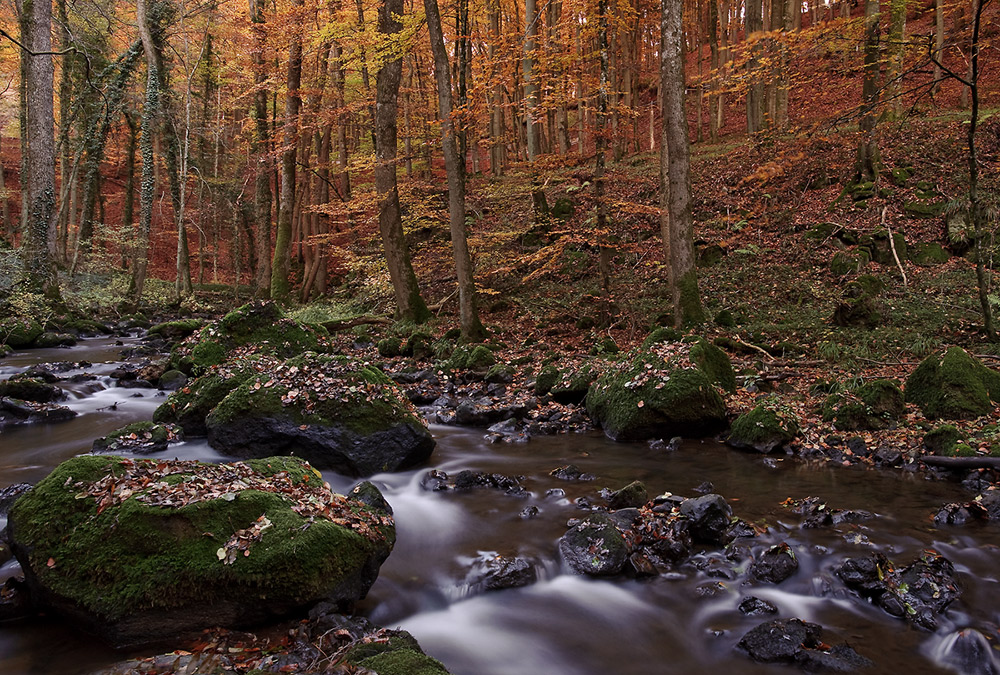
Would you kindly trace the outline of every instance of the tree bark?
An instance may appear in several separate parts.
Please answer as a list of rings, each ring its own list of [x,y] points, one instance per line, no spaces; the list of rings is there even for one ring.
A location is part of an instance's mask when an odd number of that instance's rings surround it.
[[[865,24],[864,73],[862,95],[863,101],[862,116],[859,124],[861,135],[855,161],[855,180],[875,180],[880,170],[881,160],[875,134],[876,120],[876,108],[879,97],[879,77],[880,73],[879,54],[880,33],[879,24],[879,0],[867,0],[865,8]]]
[[[663,0],[661,17],[661,57],[660,86],[663,104],[663,125],[661,151],[660,225],[668,266],[675,326],[679,327],[703,322],[705,318],[698,287],[693,247],[693,220],[691,202],[688,128],[684,105],[684,70],[682,0]]]
[[[538,26],[537,0],[525,0],[525,36],[523,48],[523,65],[525,120],[526,148],[528,161],[533,162],[540,153],[538,119],[538,84],[536,80],[535,68],[536,62],[535,55]]]
[[[480,341],[486,336],[485,330],[478,316],[475,285],[466,234],[465,181],[464,159],[459,154],[454,120],[452,114],[451,85],[447,51],[445,46],[437,0],[424,0],[436,78],[440,115],[442,122],[442,142],[449,194],[450,231],[459,291],[460,325],[463,338],[469,341]]]
[[[491,67],[491,78],[493,83],[490,89],[491,120],[490,139],[490,157],[491,171],[494,176],[499,176],[503,175],[506,162],[506,145],[504,141],[503,88],[501,77],[501,69],[498,63],[497,45],[501,39],[501,12],[499,0],[488,0],[487,7],[489,18],[491,40],[488,45],[488,56]]]
[[[747,125],[748,133],[754,134],[764,129],[766,100],[762,61],[763,41],[763,9],[762,0],[746,0],[746,17],[745,21],[747,40],[752,43],[749,48],[751,55],[746,67],[750,74],[750,82],[747,94]]]
[[[271,180],[272,169],[269,151],[268,96],[267,81],[266,42],[264,0],[251,0],[250,9],[253,39],[253,51],[251,57],[255,86],[252,112],[254,120],[254,133],[251,143],[251,153],[255,163],[255,182],[253,220],[253,295],[259,299],[270,296],[271,262],[272,193]]]
[[[139,308],[147,274],[150,238],[152,226],[152,212],[155,195],[154,136],[156,123],[159,117],[160,93],[158,68],[159,61],[150,23],[148,0],[137,0],[137,23],[147,63],[146,95],[141,118],[141,134],[140,147],[142,162],[140,193],[140,220],[130,290],[131,305],[135,309]]]
[[[302,16],[293,16],[294,26],[288,54],[286,83],[287,87],[283,133],[283,146],[280,181],[280,203],[272,265],[270,295],[273,300],[286,301],[291,290],[290,275],[290,255],[295,198],[296,161],[298,141],[298,122],[301,99],[302,45],[303,37]],[[299,13],[304,5],[303,0],[293,0],[293,7]]]
[[[402,70],[402,58],[390,45],[391,53],[395,58],[387,59],[376,74],[376,98],[374,119],[375,155],[374,181],[379,203],[379,223],[387,265],[397,305],[395,315],[397,319],[424,323],[431,315],[420,293],[403,233],[397,181],[397,102]],[[402,30],[402,24],[397,17],[403,14],[403,0],[384,0],[379,10],[378,29],[388,43]]]

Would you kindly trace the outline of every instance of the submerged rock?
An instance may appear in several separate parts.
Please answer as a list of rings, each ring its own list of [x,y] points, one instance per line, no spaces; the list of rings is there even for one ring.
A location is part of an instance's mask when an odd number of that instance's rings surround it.
[[[539,576],[537,562],[525,558],[488,554],[480,557],[475,560],[466,577],[466,583],[472,588],[487,591],[494,591],[527,586],[536,582]]]
[[[37,403],[51,403],[65,399],[66,395],[62,389],[55,385],[36,378],[19,375],[0,382],[0,398],[10,398]]]
[[[392,517],[361,502],[331,493],[318,473],[298,458],[278,457],[216,466],[197,462],[134,460],[108,456],[83,456],[66,461],[15,503],[9,514],[10,539],[35,604],[63,616],[114,645],[139,644],[215,626],[245,626],[288,615],[324,599],[345,605],[364,597],[393,546],[395,533]]]
[[[965,628],[947,636],[937,650],[937,656],[940,661],[963,675],[1000,675],[1000,665],[996,656],[996,648],[980,631],[973,628]]]
[[[421,486],[424,490],[433,491],[466,491],[479,488],[499,490],[511,495],[520,496],[527,496],[527,492],[520,482],[524,476],[511,477],[496,473],[490,473],[468,470],[464,470],[452,475],[440,470],[431,470],[425,474],[421,481]]]
[[[625,539],[612,518],[604,513],[596,512],[585,517],[559,539],[559,550],[564,561],[574,572],[591,576],[614,576],[622,571],[630,555],[630,549]]]

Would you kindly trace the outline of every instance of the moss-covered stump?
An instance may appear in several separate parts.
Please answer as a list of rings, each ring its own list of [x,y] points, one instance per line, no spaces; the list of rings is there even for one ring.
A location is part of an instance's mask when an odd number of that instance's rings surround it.
[[[822,411],[824,421],[833,422],[835,427],[840,431],[881,430],[893,427],[905,413],[905,405],[904,396],[896,380],[880,379],[865,384],[853,391],[834,394],[827,398]]]
[[[631,359],[613,365],[591,385],[586,398],[587,410],[593,420],[602,427],[606,436],[617,441],[631,441],[678,436],[700,436],[717,432],[726,427],[726,410],[724,401],[716,388],[716,383],[728,383],[733,376],[731,368],[727,374],[724,367],[728,360],[714,359],[722,352],[713,346],[713,351],[707,349],[708,343],[700,341],[694,345],[661,343],[652,347],[650,351],[640,352]],[[701,365],[712,363],[714,379]]]
[[[739,416],[733,423],[726,442],[731,446],[742,449],[751,449],[765,453],[788,446],[799,434],[799,422],[794,412],[774,398],[767,398],[750,411]]]
[[[256,457],[274,454],[295,454],[322,468],[353,476],[367,476],[379,472],[400,470],[425,462],[434,448],[434,441],[422,420],[406,397],[388,377],[378,369],[344,357],[306,354],[285,362],[264,373],[255,374],[230,392],[217,404],[205,420],[209,442],[216,449],[236,457]]]
[[[29,347],[43,332],[43,326],[34,319],[26,317],[7,317],[0,320],[0,342],[14,349]]]
[[[221,319],[198,330],[176,346],[171,355],[171,367],[181,370],[188,374],[200,375],[212,366],[224,363],[238,348],[246,351],[288,358],[307,351],[326,351],[327,331],[321,326],[303,323],[287,317],[274,302],[251,302],[233,311]]]
[[[215,626],[244,626],[291,614],[324,599],[345,605],[365,596],[393,545],[396,534],[391,517],[350,498],[332,494],[316,472],[298,458],[278,457],[224,465],[127,459],[107,456],[83,456],[66,461],[15,503],[8,517],[12,547],[23,569],[33,600],[40,606],[63,615],[115,645],[144,643]]]
[[[125,452],[139,454],[146,454],[166,450],[170,443],[176,443],[184,440],[183,429],[173,424],[162,425],[147,421],[130,424],[94,441],[93,446],[93,452],[116,453]]]
[[[943,356],[933,355],[925,359],[907,379],[904,388],[906,401],[917,405],[928,419],[970,419],[985,415],[993,411],[995,402],[1000,401],[1000,374],[984,365],[959,347],[952,347]]]

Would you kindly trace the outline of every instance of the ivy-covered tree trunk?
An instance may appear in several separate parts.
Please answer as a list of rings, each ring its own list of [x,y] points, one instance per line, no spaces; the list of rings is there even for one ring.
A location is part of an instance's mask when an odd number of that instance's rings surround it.
[[[668,268],[675,323],[677,327],[701,323],[705,318],[698,287],[693,246],[693,221],[691,201],[688,127],[684,104],[685,90],[682,9],[682,0],[663,0],[661,14],[661,56],[660,85],[663,107],[662,141],[660,159],[661,175],[660,198],[660,222]]]
[[[156,123],[159,117],[160,94],[157,52],[152,33],[149,14],[149,0],[137,0],[137,22],[147,64],[146,95],[141,117],[141,129],[140,150],[142,161],[140,188],[140,216],[134,264],[129,294],[133,308],[138,308],[140,304],[148,269],[150,236],[152,227],[152,211],[155,194],[154,137]]]
[[[26,214],[22,236],[21,250],[26,277],[26,284],[28,292],[41,294],[50,301],[60,301],[56,267],[55,176],[54,71],[52,56],[52,3],[48,0],[22,0],[20,9],[21,49],[25,124],[21,130],[25,152],[22,179],[24,186],[23,210]]]
[[[287,87],[283,139],[284,148],[281,163],[279,212],[272,265],[270,293],[272,299],[284,301],[290,293],[290,253],[295,195],[296,161],[298,141],[298,120],[301,103],[302,40],[302,16],[293,17],[295,25],[289,49],[286,83]],[[299,12],[303,5],[302,0],[294,0],[293,7]]]
[[[462,337],[470,341],[477,341],[485,338],[485,330],[478,315],[475,285],[466,234],[465,175],[464,157],[459,154],[457,137],[452,111],[452,93],[447,51],[445,46],[437,0],[424,0],[425,9],[434,61],[434,68],[437,85],[440,117],[442,121],[442,143],[449,193],[450,232],[459,292],[460,322]]]
[[[403,0],[384,0],[379,9],[378,30],[385,37],[389,55],[376,74],[376,101],[374,115],[375,156],[374,179],[379,207],[379,222],[384,251],[396,302],[396,318],[422,323],[432,316],[421,296],[403,233],[397,181],[397,128],[398,94],[402,72],[402,59],[399,51],[391,44],[392,40],[403,28],[399,18],[403,12]]]

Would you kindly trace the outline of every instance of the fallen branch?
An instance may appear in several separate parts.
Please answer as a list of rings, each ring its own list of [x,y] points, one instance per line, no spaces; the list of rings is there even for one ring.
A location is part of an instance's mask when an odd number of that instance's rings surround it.
[[[954,457],[932,456],[925,456],[920,459],[925,464],[932,466],[936,466],[948,469],[959,469],[963,470],[984,468],[989,469],[1000,469],[1000,457]]]
[[[881,215],[882,225],[886,228],[888,235],[890,247],[894,258],[899,270],[901,272],[904,288],[909,286],[906,274],[897,252],[894,241],[894,237],[891,228],[886,220],[887,207],[883,207]]]
[[[757,351],[764,355],[769,361],[773,361],[775,357],[759,346],[748,343],[740,339],[738,335],[734,335],[732,339],[738,344]]]

